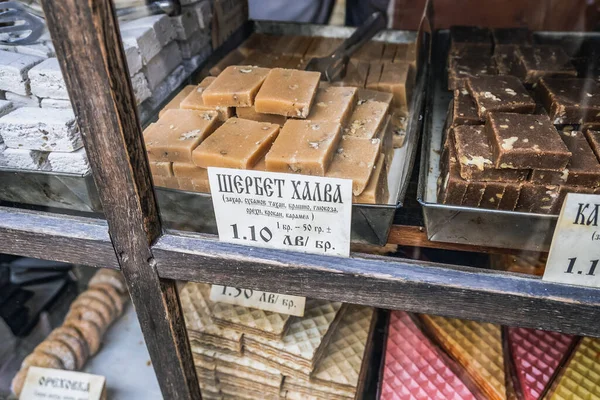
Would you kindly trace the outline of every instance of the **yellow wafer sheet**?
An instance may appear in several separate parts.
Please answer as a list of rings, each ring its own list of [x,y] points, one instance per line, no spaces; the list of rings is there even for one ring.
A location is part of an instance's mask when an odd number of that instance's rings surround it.
[[[241,352],[241,346],[242,334],[234,330],[221,328],[216,325],[212,319],[210,307],[214,305],[209,302],[210,285],[191,282],[187,282],[180,291],[180,301],[190,338],[206,344],[212,345],[216,347],[222,347],[226,349]]]
[[[501,329],[499,325],[436,316],[424,315],[424,319],[438,339],[441,344],[450,355],[459,362],[486,395],[490,398],[496,400],[506,400],[506,394],[504,364]]]
[[[600,339],[596,338],[585,337],[582,338],[575,351],[553,385],[550,392],[545,398],[552,400],[600,400]]]
[[[351,305],[345,313],[329,343],[325,349],[325,354],[319,362],[311,376],[311,380],[326,385],[343,389],[351,389],[355,392],[357,388],[366,346],[374,313],[374,309],[370,307]]]
[[[277,339],[282,337],[286,330],[291,316],[289,315],[266,311],[237,305],[233,305],[225,303],[217,302],[213,308],[213,318],[216,324],[220,326],[233,329],[247,333],[262,335],[270,339]]]
[[[250,350],[262,350],[272,355],[279,354],[285,363],[304,365],[312,370],[314,363],[323,350],[321,346],[337,315],[343,307],[343,303],[312,299],[306,301],[305,313],[304,317],[297,317],[293,319],[287,332],[280,340],[272,340],[259,336],[249,334],[244,336],[244,345]]]

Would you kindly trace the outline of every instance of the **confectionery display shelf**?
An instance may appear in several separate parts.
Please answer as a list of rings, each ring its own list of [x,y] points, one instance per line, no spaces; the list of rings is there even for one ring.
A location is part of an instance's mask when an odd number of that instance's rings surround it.
[[[452,91],[446,90],[446,57],[450,42],[449,30],[437,31],[433,43],[432,71],[430,79],[421,153],[418,200],[422,207],[428,240],[471,246],[488,246],[498,248],[548,252],[558,215],[519,212],[468,207],[463,205],[442,204],[438,201],[437,190],[440,180],[440,159],[442,152],[447,111],[453,95]],[[562,41],[600,40],[600,36],[594,33],[560,32],[534,32],[534,39],[541,43],[554,43]]]

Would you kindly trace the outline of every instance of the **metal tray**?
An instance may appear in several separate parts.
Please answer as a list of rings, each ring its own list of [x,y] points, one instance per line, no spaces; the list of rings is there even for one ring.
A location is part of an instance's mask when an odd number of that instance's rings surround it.
[[[402,206],[408,185],[422,126],[428,66],[424,65],[418,73],[411,103],[411,110],[404,147],[395,150],[394,158],[388,176],[388,183],[390,190],[390,198],[388,204],[353,204],[351,229],[352,241],[382,245],[386,244],[389,231],[397,208]],[[155,188],[163,222],[167,228],[212,233],[217,233],[211,198],[210,194],[197,193],[163,188]],[[253,32],[257,32],[278,35],[295,35],[318,36],[344,38],[349,37],[356,28],[306,24],[273,22],[269,21],[249,21],[242,35],[238,34],[224,44],[215,55],[210,57],[204,68],[210,68],[229,51],[234,49]],[[387,30],[375,36],[373,40],[395,43],[412,42],[416,40],[416,32]]]
[[[449,30],[435,32],[433,44],[431,72],[428,87],[428,93],[419,179],[418,200],[422,207],[428,240],[453,243],[548,252],[557,220],[557,216],[509,211],[483,209],[437,203],[437,184],[440,173],[439,167],[444,127],[448,107],[452,99],[452,92],[447,90],[446,62],[449,45]],[[584,40],[600,38],[599,34],[554,32],[534,32],[534,38],[537,43],[571,43],[575,46]]]
[[[428,67],[425,63],[417,75],[404,147],[396,150],[388,178],[390,197],[388,204],[353,204],[352,223],[352,241],[383,245],[387,242],[387,237],[397,208],[402,206],[408,185],[423,122],[423,117]],[[3,201],[87,212],[101,212],[101,207],[91,173],[84,176],[20,170],[0,170],[0,201]],[[157,187],[155,189],[163,223],[167,229],[183,230],[216,234],[217,230],[210,194],[196,193]],[[305,24],[262,21],[249,21],[211,55],[206,62],[199,66],[198,71],[206,71],[213,66],[229,52],[238,46],[253,32],[269,33],[279,35],[302,35],[346,38],[352,34],[356,28]],[[412,42],[416,40],[417,32],[387,30],[376,35],[373,40],[395,43]],[[157,119],[159,110],[180,91],[176,89],[150,116],[143,121],[144,126]],[[179,89],[190,83],[186,82]]]

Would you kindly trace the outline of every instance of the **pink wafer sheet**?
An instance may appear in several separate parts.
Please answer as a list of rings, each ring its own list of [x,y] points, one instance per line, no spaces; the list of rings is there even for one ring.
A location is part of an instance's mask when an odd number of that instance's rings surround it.
[[[460,400],[476,399],[455,373],[450,370],[444,361],[434,349],[432,344],[415,324],[407,313],[394,310],[391,314],[386,350],[381,396],[382,400],[427,400],[432,399],[441,400],[445,399]]]
[[[520,386],[524,396],[525,400],[538,400],[561,362],[567,354],[574,339],[573,336],[553,332],[515,327],[510,327],[508,331],[508,338]]]

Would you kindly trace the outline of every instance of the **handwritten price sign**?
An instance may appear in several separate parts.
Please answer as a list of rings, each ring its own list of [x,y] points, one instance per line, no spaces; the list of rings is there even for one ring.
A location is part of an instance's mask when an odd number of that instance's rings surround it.
[[[228,286],[212,285],[210,296],[212,301],[238,305],[291,315],[300,316],[304,316],[305,301],[305,297],[285,295],[248,289],[244,289]]]

